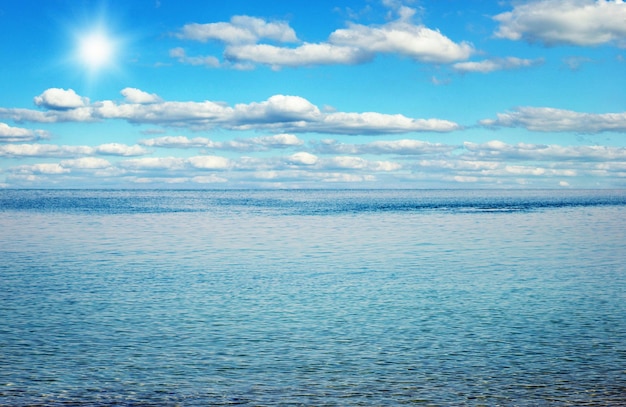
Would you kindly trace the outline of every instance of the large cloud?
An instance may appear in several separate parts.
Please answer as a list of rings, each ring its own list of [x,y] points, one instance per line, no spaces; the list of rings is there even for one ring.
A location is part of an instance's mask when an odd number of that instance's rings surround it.
[[[45,91],[40,95],[35,97],[34,101],[36,105],[49,109],[73,109],[85,106],[89,103],[88,98],[82,97],[75,93],[75,91],[71,89],[51,88]]]
[[[364,63],[373,60],[377,54],[392,54],[409,57],[422,63],[450,63],[467,59],[474,51],[473,46],[466,42],[457,43],[438,31],[410,21],[416,10],[406,7],[394,7],[399,19],[380,25],[349,24],[347,28],[336,30],[329,35],[327,41],[316,43],[305,42],[295,47],[290,47],[259,42],[264,38],[284,43],[298,41],[294,31],[285,23],[268,23],[261,19],[245,16],[233,17],[230,23],[190,24],[184,26],[178,37],[201,41],[212,39],[220,40],[228,44],[224,51],[224,56],[228,63],[222,64],[214,56],[188,56],[183,48],[175,48],[170,51],[170,56],[177,58],[179,62],[194,65],[243,67],[250,68],[257,64],[269,65],[274,68],[337,64],[348,65]]]
[[[621,46],[626,46],[626,4],[621,0],[541,0],[517,4],[512,11],[503,13],[493,18],[500,23],[495,36],[512,40],[525,40],[529,42],[541,42],[547,45],[567,45],[590,46],[612,43],[616,43]]]
[[[220,102],[209,101],[197,102],[159,101],[158,96],[139,90],[126,88],[123,93],[127,101],[121,103],[108,100],[95,102],[89,105],[61,110],[53,109],[44,112],[25,109],[0,108],[0,117],[7,117],[17,121],[48,122],[76,121],[83,122],[118,119],[137,124],[153,124],[165,126],[184,127],[199,130],[218,128],[241,130],[267,129],[292,133],[313,132],[335,134],[367,135],[418,132],[447,132],[457,130],[462,126],[448,120],[412,118],[397,114],[387,114],[375,112],[325,112],[306,99],[299,96],[287,95],[275,95],[262,102],[243,103],[230,106]],[[128,103],[129,98],[137,103]]]
[[[347,28],[337,30],[330,35],[329,42],[336,45],[350,46],[373,53],[384,53],[404,55],[421,62],[434,63],[448,63],[469,58],[473,51],[473,47],[466,42],[456,43],[438,31],[430,29],[422,25],[416,25],[400,20],[380,26],[368,26],[353,24]]]
[[[609,131],[617,131],[621,132],[626,131],[626,112],[597,114],[591,113],[583,113],[567,110],[543,107],[520,107],[510,112],[497,114],[497,119],[487,119],[480,122],[482,125],[492,127],[522,127],[532,131],[551,132],[599,133]]]

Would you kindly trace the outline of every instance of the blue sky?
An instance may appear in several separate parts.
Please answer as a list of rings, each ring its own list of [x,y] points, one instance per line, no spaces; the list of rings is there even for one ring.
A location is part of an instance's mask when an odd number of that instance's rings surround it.
[[[365,0],[335,1],[272,1],[233,0],[226,2],[155,0],[118,1],[58,0],[0,0],[0,48],[4,57],[0,69],[0,187],[9,188],[507,188],[624,188],[626,183],[626,6],[622,0],[455,1]]]

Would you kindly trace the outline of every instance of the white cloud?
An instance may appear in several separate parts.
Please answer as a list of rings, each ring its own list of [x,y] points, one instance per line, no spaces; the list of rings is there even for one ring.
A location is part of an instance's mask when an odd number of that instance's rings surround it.
[[[23,128],[15,127],[10,126],[5,123],[0,122],[0,142],[17,142],[32,141],[48,137],[48,132],[41,130],[32,130]]]
[[[144,155],[148,153],[146,149],[142,147],[137,145],[129,146],[124,144],[116,143],[107,143],[95,147],[95,152],[99,154],[109,155],[126,156],[133,156]]]
[[[73,89],[51,88],[44,91],[41,95],[34,97],[34,103],[39,106],[54,110],[58,109],[62,110],[67,109],[74,109],[88,105],[90,99],[77,95]]]
[[[461,128],[458,124],[450,121],[438,119],[414,119],[398,114],[391,115],[374,112],[356,113],[337,112],[325,114],[321,121],[317,123],[312,123],[311,127],[321,132],[341,134],[370,134],[393,133],[401,133],[417,131],[447,132],[457,130]]]
[[[567,110],[543,107],[520,107],[511,112],[497,114],[497,119],[490,119],[482,120],[480,124],[490,127],[522,127],[532,131],[551,132],[599,133],[609,131],[616,131],[621,132],[626,131],[626,112],[597,114],[591,113],[583,113]]]
[[[57,163],[40,163],[36,164],[17,167],[15,171],[19,173],[27,173],[38,174],[55,175],[69,173],[70,169],[64,167]]]
[[[132,170],[172,170],[183,169],[187,161],[183,158],[175,157],[145,157],[143,158],[131,159],[120,162],[120,167]]]
[[[214,57],[189,57],[181,47],[170,50],[170,56],[178,59],[181,63],[214,67],[227,66],[239,69],[251,69],[256,64],[264,64],[274,68],[338,64],[345,65],[359,64],[371,61],[379,54],[392,54],[409,57],[422,63],[450,63],[467,59],[474,51],[473,46],[466,42],[456,43],[438,31],[410,22],[416,10],[408,7],[388,3],[384,4],[393,9],[400,16],[395,20],[382,25],[371,25],[349,24],[347,28],[336,30],[330,34],[326,42],[313,43],[305,42],[295,47],[290,47],[260,42],[263,38],[283,43],[299,41],[296,35],[286,22],[268,23],[261,19],[247,16],[237,16],[232,18],[230,23],[186,24],[177,36],[182,39],[190,39],[200,41],[219,40],[227,44],[223,54],[228,63],[222,64]]]
[[[72,157],[93,154],[94,150],[92,147],[82,146],[62,146],[47,144],[18,144],[16,145],[0,145],[0,156],[11,157]]]
[[[220,102],[207,101],[201,102],[173,102],[165,101],[154,103],[118,103],[108,100],[96,102],[88,106],[64,110],[51,110],[44,112],[30,111],[26,109],[0,109],[0,117],[10,117],[16,120],[42,122],[76,121],[81,122],[118,119],[138,124],[153,124],[165,126],[185,127],[197,130],[220,128],[241,130],[268,129],[292,133],[311,132],[342,134],[378,134],[428,131],[433,132],[447,132],[461,129],[457,123],[440,119],[417,119],[398,114],[393,115],[375,112],[356,113],[352,112],[324,112],[303,97],[289,95],[274,95],[264,101],[238,104],[232,107]]]
[[[198,169],[215,170],[231,168],[232,164],[230,160],[224,157],[216,156],[195,156],[197,157],[192,157],[186,160],[194,167]]]
[[[496,140],[483,143],[464,142],[464,147],[469,153],[470,157],[463,155],[468,159],[485,159],[501,161],[511,160],[554,161],[558,162],[569,161],[591,162],[626,161],[626,148],[622,147],[598,146],[567,146],[523,143],[511,144]]]
[[[346,29],[338,29],[330,35],[329,42],[335,45],[349,46],[373,53],[392,53],[407,56],[421,62],[432,63],[447,63],[467,59],[474,51],[472,46],[467,42],[456,43],[439,32],[420,25],[414,25],[401,19],[381,26],[368,26],[352,24]]]
[[[60,165],[65,168],[80,169],[102,169],[111,167],[111,163],[107,160],[101,158],[91,157],[82,157],[82,158],[66,160],[61,161]]]
[[[211,175],[205,175],[192,177],[191,180],[194,183],[202,184],[221,183],[225,183],[229,180],[223,177],[220,177],[214,174],[209,174]]]
[[[263,19],[247,16],[233,16],[229,22],[222,22],[202,24],[195,23],[187,24],[182,28],[181,32],[177,34],[178,38],[205,42],[209,40],[216,40],[231,44],[248,43],[255,43],[263,38],[281,42],[296,42],[297,38],[294,30],[290,27],[288,23],[280,21],[274,22],[267,22]]]
[[[522,59],[514,57],[508,57],[506,58],[496,58],[480,61],[475,61],[461,62],[453,64],[454,69],[459,72],[472,72],[487,73],[495,71],[516,69],[534,66],[544,63],[544,59]]]
[[[230,60],[235,61],[245,61],[269,65],[276,69],[285,66],[290,67],[339,64],[348,65],[363,63],[373,59],[373,54],[356,47],[337,45],[326,43],[305,43],[295,48],[280,47],[267,44],[253,44],[233,46],[227,47],[225,51],[225,57]]]
[[[444,154],[456,150],[459,146],[435,143],[411,139],[403,139],[399,140],[389,140],[391,141],[380,140],[362,144],[352,144],[340,143],[334,140],[324,140],[315,147],[320,152],[327,154],[385,154],[408,155]]]
[[[250,139],[249,141],[254,144],[257,144],[269,147],[277,148],[297,146],[304,144],[296,135],[283,133],[270,136],[266,136]]]
[[[140,140],[140,144],[150,147],[179,148],[207,148],[224,150],[245,151],[262,151],[274,148],[287,148],[301,145],[305,143],[296,136],[292,134],[279,134],[271,136],[265,136],[246,139],[240,139],[220,142],[201,137],[190,139],[184,136],[165,136],[156,138]]]
[[[121,93],[125,98],[126,102],[130,103],[143,104],[157,103],[163,101],[158,95],[145,92],[136,88],[131,88],[129,87],[122,90]]]
[[[512,40],[525,40],[529,42],[541,42],[547,45],[567,45],[590,46],[614,43],[622,46],[626,45],[626,4],[621,0],[538,0],[516,4],[512,10],[495,16],[494,20],[500,23],[495,35],[500,38],[504,38]]]
[[[305,152],[298,152],[288,157],[287,162],[298,165],[314,165],[319,161],[318,157],[312,154]]]

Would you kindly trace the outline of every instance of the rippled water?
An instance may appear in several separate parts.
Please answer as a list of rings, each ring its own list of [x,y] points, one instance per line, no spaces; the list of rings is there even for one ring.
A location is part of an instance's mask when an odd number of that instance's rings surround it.
[[[0,405],[184,405],[490,405],[626,405],[626,191],[22,191],[0,190]]]

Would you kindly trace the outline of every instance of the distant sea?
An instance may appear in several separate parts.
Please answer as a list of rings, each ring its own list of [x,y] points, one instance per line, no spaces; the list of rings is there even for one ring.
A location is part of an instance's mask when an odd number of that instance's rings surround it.
[[[626,190],[300,190],[294,191],[0,190],[0,406],[375,406],[428,405],[547,406],[626,405]]]

